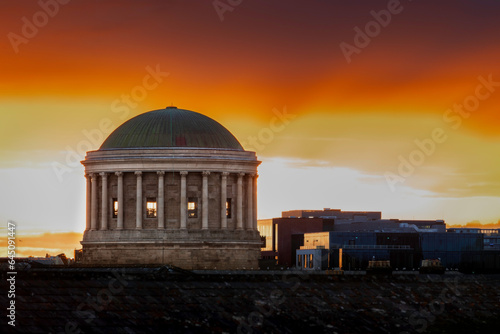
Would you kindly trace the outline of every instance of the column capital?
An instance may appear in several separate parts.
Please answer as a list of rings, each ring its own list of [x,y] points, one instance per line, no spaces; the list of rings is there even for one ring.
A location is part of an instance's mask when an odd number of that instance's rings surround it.
[[[242,177],[245,176],[245,173],[238,173],[238,176]]]
[[[203,176],[207,176],[210,175],[210,171],[203,171],[202,174]]]
[[[180,175],[184,176],[188,174],[188,172],[186,171],[180,171],[180,173],[179,171]]]
[[[91,178],[92,174],[93,173],[84,173],[84,177],[88,179],[89,178]]]
[[[123,175],[123,172],[115,172],[114,174],[119,177]]]
[[[135,171],[134,174],[138,176],[141,176],[142,175],[142,171]]]
[[[95,173],[91,173],[89,174],[92,180],[92,181],[96,181],[98,175]]]
[[[247,173],[247,175],[251,178],[255,177],[256,175],[256,173]]]
[[[165,171],[157,171],[157,175],[160,175],[161,176],[165,174]]]
[[[107,174],[109,174],[105,172],[102,172],[98,174],[103,178],[107,178]]]
[[[220,174],[224,177],[226,177],[231,173],[227,172],[223,172]]]

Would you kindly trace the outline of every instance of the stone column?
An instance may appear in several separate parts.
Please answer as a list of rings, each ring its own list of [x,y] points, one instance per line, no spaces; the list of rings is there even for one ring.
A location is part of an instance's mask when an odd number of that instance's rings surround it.
[[[136,171],[135,174],[137,177],[137,182],[136,203],[136,229],[142,229],[142,177],[142,172],[140,171]]]
[[[211,173],[208,171],[203,171],[202,174],[202,229],[204,230],[208,229],[208,208],[209,204],[207,203],[209,202],[208,197],[208,177]]]
[[[245,174],[244,173],[240,173],[238,174],[237,185],[237,225],[236,229],[240,230],[243,229],[243,210],[242,212],[243,204],[243,188],[242,179]]]
[[[254,178],[253,179],[253,228],[254,230],[258,230],[257,217],[258,212],[257,209],[257,184],[258,174],[255,174]]]
[[[247,216],[246,229],[248,230],[252,230],[253,228],[253,176],[252,174],[248,174],[247,183]]]
[[[108,211],[108,199],[107,178],[107,173],[103,172],[100,173],[102,184],[102,191],[101,198],[102,202],[101,211],[101,230],[107,230],[108,228],[108,215],[107,217]]]
[[[117,185],[117,200],[118,204],[117,225],[117,230],[122,230],[123,228],[123,217],[124,208],[123,187],[123,173],[121,172],[115,172],[115,174],[118,178]]]
[[[180,200],[180,229],[187,229],[187,196],[186,181],[186,177],[188,173],[187,171],[181,171],[180,173],[181,177],[181,181]]]
[[[157,172],[158,178],[158,190],[157,209],[158,229],[163,229],[165,228],[164,223],[164,176],[165,172],[163,171],[159,171]]]
[[[91,178],[90,174],[85,173],[86,183],[86,230],[90,230],[91,228],[91,213],[92,215],[91,206],[91,189],[92,187],[91,182]]]
[[[221,173],[221,229],[225,230],[227,227],[226,205],[227,197],[227,177],[229,174],[228,172],[225,172]]]
[[[98,185],[97,180],[97,174],[93,173],[89,175],[91,175],[92,184],[91,187],[91,230],[97,230],[98,211],[97,194],[97,189]]]

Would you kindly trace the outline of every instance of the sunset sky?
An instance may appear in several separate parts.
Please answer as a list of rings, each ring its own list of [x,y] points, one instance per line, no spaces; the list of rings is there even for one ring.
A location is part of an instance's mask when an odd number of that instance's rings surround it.
[[[62,251],[71,256],[85,227],[85,180],[81,163],[86,151],[97,149],[108,134],[127,119],[147,111],[173,105],[210,116],[228,128],[248,150],[255,150],[260,160],[258,192],[259,218],[279,217],[283,210],[335,208],[345,210],[382,211],[384,218],[421,219],[443,219],[450,225],[478,221],[486,225],[500,221],[500,2],[494,0],[414,1],[261,1],[253,0],[187,1],[175,0],[149,1],[43,0],[39,1],[0,1],[2,10],[0,24],[0,112],[0,249],[4,250],[7,220],[17,222],[19,255],[40,255]]]

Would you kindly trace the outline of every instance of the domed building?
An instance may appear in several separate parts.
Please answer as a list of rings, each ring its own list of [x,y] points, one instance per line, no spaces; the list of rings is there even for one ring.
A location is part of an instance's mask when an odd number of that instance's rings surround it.
[[[88,152],[83,163],[87,180],[87,214],[86,229],[81,243],[83,247],[82,263],[107,265],[168,264],[188,269],[257,269],[261,244],[257,224],[257,209],[256,186],[258,161],[255,152],[245,151],[235,137],[219,123],[199,113],[174,107],[146,112],[127,121],[110,134],[98,150]]]

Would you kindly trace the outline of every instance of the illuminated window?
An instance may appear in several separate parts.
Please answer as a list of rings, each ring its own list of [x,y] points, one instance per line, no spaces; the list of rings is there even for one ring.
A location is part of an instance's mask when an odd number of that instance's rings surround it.
[[[118,214],[118,202],[116,198],[113,198],[113,216],[111,217],[116,218],[117,218]]]
[[[231,218],[232,209],[231,202],[231,198],[227,198],[226,203],[226,216],[227,218]]]
[[[156,198],[147,198],[146,206],[146,210],[147,218],[153,218],[157,217],[157,207]]]
[[[188,200],[188,217],[191,218],[197,218],[197,198],[193,197],[189,197]]]

